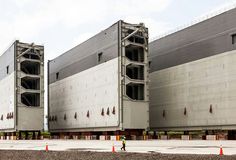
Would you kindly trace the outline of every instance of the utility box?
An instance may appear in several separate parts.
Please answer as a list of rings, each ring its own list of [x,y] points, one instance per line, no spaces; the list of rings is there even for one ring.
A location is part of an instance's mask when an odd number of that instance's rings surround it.
[[[138,24],[129,24],[119,20],[118,22],[82,43],[56,58],[48,62],[49,81],[48,85],[49,91],[49,130],[52,132],[66,132],[99,131],[111,131],[135,129],[146,130],[149,126],[149,89],[148,73],[149,69],[148,60],[148,30],[142,23]]]
[[[43,130],[44,114],[44,47],[39,45],[24,43],[16,41],[0,56],[0,131],[3,132],[30,131],[39,131]]]

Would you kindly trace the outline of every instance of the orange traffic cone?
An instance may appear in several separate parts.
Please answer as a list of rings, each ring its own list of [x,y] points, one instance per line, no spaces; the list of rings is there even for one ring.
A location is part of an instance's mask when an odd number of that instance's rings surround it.
[[[117,152],[115,150],[114,143],[112,146],[112,153],[113,153]]]
[[[221,145],[220,148],[220,154],[218,155],[222,156],[223,154],[223,149]]]
[[[48,152],[49,151],[48,146],[48,144],[46,144],[46,146],[45,151]]]

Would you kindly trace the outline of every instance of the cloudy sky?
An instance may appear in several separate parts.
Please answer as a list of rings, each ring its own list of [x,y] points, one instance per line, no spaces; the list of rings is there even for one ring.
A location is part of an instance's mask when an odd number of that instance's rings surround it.
[[[186,24],[199,17],[207,13],[218,9],[228,5],[233,4],[235,0],[157,0],[36,0],[0,0],[0,52],[2,53],[14,40],[18,39],[25,42],[33,42],[45,45],[45,60],[54,58],[95,34],[108,27],[117,21],[122,19],[128,22],[135,23],[144,22],[150,30],[150,38],[152,39],[159,35],[174,29],[179,26]]]

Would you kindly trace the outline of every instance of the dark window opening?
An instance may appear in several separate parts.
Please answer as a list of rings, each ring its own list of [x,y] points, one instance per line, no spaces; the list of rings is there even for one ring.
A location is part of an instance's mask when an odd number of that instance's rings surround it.
[[[149,69],[151,67],[151,63],[153,62],[149,61],[148,63],[149,65]]]
[[[36,50],[35,49],[31,49],[30,52],[30,53],[35,54]]]
[[[59,72],[57,72],[56,75],[56,80],[60,79],[59,78]]]
[[[26,53],[28,54],[25,54],[22,56],[28,59],[30,59],[39,60],[40,58],[38,55],[30,53]]]
[[[136,35],[130,37],[127,39],[131,42],[140,44],[144,44],[145,42],[144,38],[139,36],[134,36]]]
[[[232,44],[236,44],[236,34],[233,34],[232,37]]]
[[[25,89],[29,89],[38,90],[40,89],[40,79],[38,78],[34,78],[24,77],[26,78],[22,78],[21,81],[21,86],[25,88]]]
[[[98,54],[98,62],[101,62],[102,61],[102,57],[103,53],[102,52]]]
[[[132,99],[135,100],[144,100],[144,84],[135,84],[131,83],[127,85],[126,86],[126,95]]]
[[[24,52],[30,48],[22,48],[21,52],[23,53]]]
[[[126,67],[126,74],[129,78],[133,79],[144,80],[144,66],[137,65],[133,65],[131,64],[127,66]]]
[[[6,69],[6,73],[9,74],[9,66],[7,66]]]
[[[37,62],[33,62],[25,61],[21,63],[21,71],[22,71],[27,74],[38,75],[40,74],[40,63]]]
[[[144,62],[144,48],[142,47],[131,45],[127,46],[125,49],[125,53],[126,57],[132,61],[143,62]]]
[[[130,29],[126,32],[130,34],[134,32],[134,30]]]
[[[38,93],[24,93],[22,94],[21,95],[21,102],[25,105],[29,107],[39,107],[40,105],[40,94]]]

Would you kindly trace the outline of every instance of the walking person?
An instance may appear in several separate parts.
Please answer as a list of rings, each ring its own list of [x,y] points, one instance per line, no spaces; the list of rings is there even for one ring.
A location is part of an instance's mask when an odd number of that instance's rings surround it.
[[[121,150],[122,150],[126,151],[125,146],[126,148],[126,140],[124,139],[126,139],[125,135],[122,139],[122,145]]]

